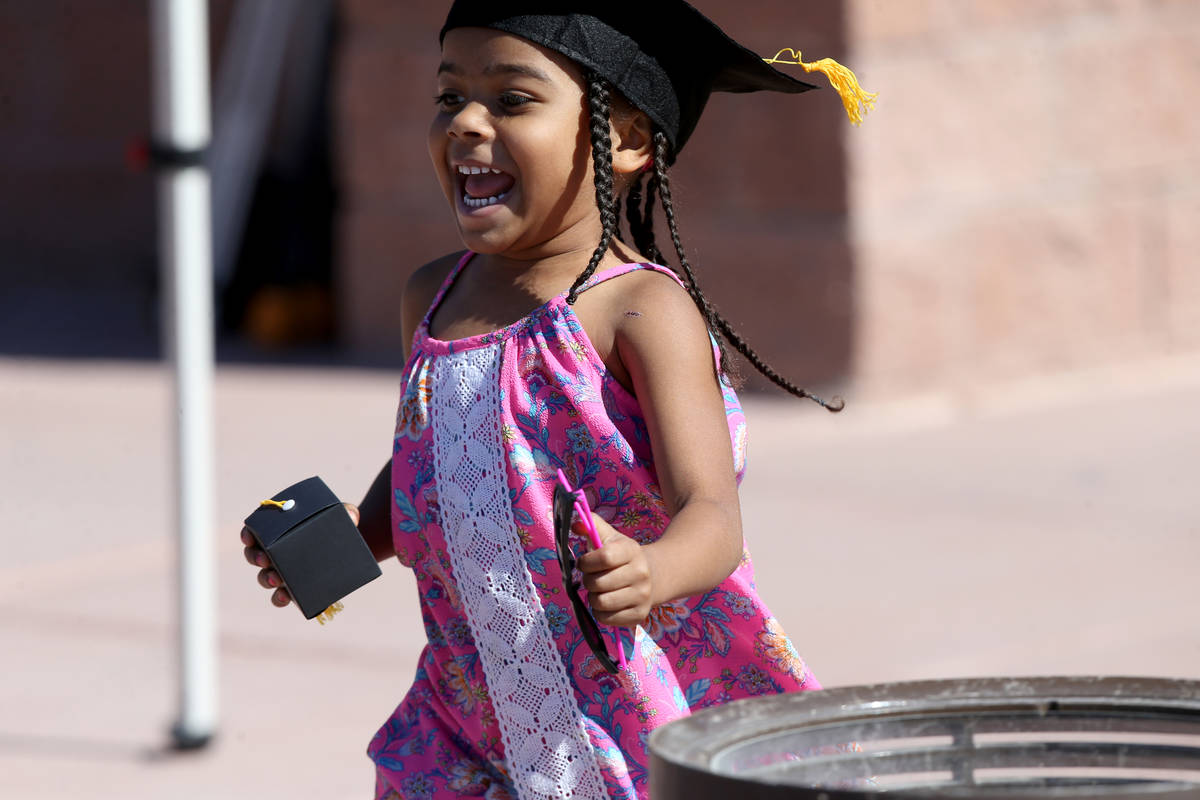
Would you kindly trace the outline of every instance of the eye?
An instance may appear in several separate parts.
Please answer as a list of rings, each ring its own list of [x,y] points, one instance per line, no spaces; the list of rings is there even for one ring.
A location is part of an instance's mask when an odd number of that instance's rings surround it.
[[[527,104],[533,99],[525,95],[511,92],[506,92],[501,94],[499,100],[501,105],[508,108],[515,108]]]
[[[435,104],[444,110],[448,110],[456,106],[461,104],[463,100],[462,96],[454,92],[449,91],[438,94],[434,98]]]

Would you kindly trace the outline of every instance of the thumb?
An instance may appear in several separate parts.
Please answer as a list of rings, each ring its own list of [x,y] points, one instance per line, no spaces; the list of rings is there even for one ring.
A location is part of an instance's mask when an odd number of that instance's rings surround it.
[[[593,511],[591,515],[591,518],[596,530],[601,546],[603,546],[611,541],[624,538],[624,534],[615,529],[612,525]],[[582,522],[577,522],[575,528],[577,532],[586,536],[588,535],[586,530]]]
[[[358,507],[350,503],[342,503],[345,509],[350,517],[353,524],[357,527],[360,520],[360,513]]]
[[[596,517],[596,529],[602,544],[603,545],[616,540],[627,539],[627,536],[599,517]]]

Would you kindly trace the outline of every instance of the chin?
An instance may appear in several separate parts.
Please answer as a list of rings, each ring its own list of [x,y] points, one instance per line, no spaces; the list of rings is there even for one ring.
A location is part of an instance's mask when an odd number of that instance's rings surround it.
[[[465,230],[459,225],[459,236],[464,246],[472,252],[483,255],[494,255],[503,253],[509,249],[512,243],[507,238],[503,238],[493,235],[489,232],[482,233]]]

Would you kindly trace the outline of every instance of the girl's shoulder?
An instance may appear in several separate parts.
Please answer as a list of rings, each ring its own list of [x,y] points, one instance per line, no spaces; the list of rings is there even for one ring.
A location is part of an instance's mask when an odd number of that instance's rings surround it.
[[[465,250],[445,255],[427,263],[415,270],[408,279],[403,292],[402,305],[402,324],[406,342],[411,342],[416,329],[435,299],[444,282],[465,254]]]
[[[449,275],[465,255],[466,251],[460,251],[442,256],[427,263],[416,269],[409,277],[404,290],[406,305],[411,295],[413,301],[422,300],[422,313],[433,300]]]
[[[646,267],[635,269],[598,284],[589,290],[605,306],[609,317],[615,321],[617,329],[630,324],[655,327],[660,324],[671,326],[678,323],[680,316],[701,318],[692,298],[671,270],[665,267]]]
[[[589,302],[590,307],[580,314],[590,337],[594,332],[601,338],[597,348],[603,358],[607,354],[616,355],[605,359],[614,375],[628,386],[639,365],[672,359],[679,363],[711,363],[710,341],[704,320],[692,298],[672,274],[647,267],[630,271],[599,283],[581,295],[579,305]]]

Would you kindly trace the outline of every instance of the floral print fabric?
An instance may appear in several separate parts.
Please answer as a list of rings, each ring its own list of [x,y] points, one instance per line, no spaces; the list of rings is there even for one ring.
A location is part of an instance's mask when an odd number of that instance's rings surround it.
[[[755,695],[820,688],[789,640],[756,593],[748,552],[732,575],[705,595],[657,605],[645,626],[623,634],[629,668],[615,676],[603,671],[584,641],[564,593],[554,545],[550,506],[557,469],[562,468],[572,485],[582,487],[593,510],[621,532],[645,544],[658,538],[669,520],[656,479],[648,433],[635,397],[609,375],[563,295],[555,298],[520,321],[494,333],[449,342],[428,335],[429,318],[470,257],[469,253],[452,273],[416,333],[405,372],[394,441],[392,525],[397,557],[415,572],[427,639],[411,689],[371,742],[369,752],[377,766],[377,797],[410,800],[472,796],[491,798],[517,797],[488,683],[454,576],[439,507],[432,418],[439,411],[432,378],[439,359],[473,348],[490,347],[498,349],[500,386],[499,426],[516,539],[561,660],[610,798],[646,798],[649,733],[654,727],[699,709]],[[723,387],[738,480],[745,467],[745,421],[734,391]],[[655,265],[633,263],[597,274],[587,288],[637,269],[669,270]]]

